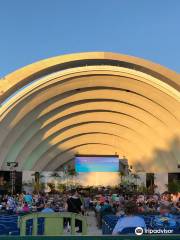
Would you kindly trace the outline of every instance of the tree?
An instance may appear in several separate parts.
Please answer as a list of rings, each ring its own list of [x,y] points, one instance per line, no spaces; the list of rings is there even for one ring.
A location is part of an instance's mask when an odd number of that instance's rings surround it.
[[[120,181],[121,184],[123,182],[123,178],[125,175],[125,173],[121,171],[122,172],[119,172],[120,179],[121,183]]]
[[[61,192],[62,192],[66,190],[66,184],[64,183],[58,183],[57,189]]]
[[[142,183],[139,187],[138,185],[137,191],[140,193],[147,194],[148,192],[148,191],[147,187],[143,184]]]
[[[58,172],[53,172],[48,176],[55,179],[55,186],[56,188],[57,179],[60,179],[61,177]]]
[[[36,193],[40,193],[39,192],[41,188],[40,179],[44,177],[44,175],[43,175],[39,172],[35,172],[31,175],[34,176],[34,190]]]
[[[61,178],[61,177],[58,172],[53,172],[48,176],[55,179],[56,180],[60,178]]]
[[[50,192],[53,193],[57,192],[56,191],[55,188],[55,184],[51,182],[47,183],[47,184],[50,189]]]
[[[76,171],[74,167],[68,166],[67,171],[67,176],[70,176],[72,180],[72,181],[74,185],[74,177],[78,175],[78,173]]]
[[[167,184],[166,185],[168,189],[169,192],[172,193],[176,193],[180,192],[180,181],[176,180],[174,180],[172,181]]]

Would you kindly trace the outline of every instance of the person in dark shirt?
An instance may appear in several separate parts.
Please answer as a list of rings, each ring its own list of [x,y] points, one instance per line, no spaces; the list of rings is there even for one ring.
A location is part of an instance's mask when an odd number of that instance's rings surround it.
[[[104,217],[106,215],[114,215],[115,213],[115,209],[113,209],[113,208],[110,204],[108,200],[105,200],[104,204],[103,205],[100,210],[101,216],[102,217]]]
[[[67,200],[67,211],[70,212],[76,213],[78,214],[82,213],[82,203],[78,193],[75,189],[72,189],[71,191],[71,195]],[[76,220],[75,225],[79,227],[79,231],[76,232],[82,232],[82,222],[78,220]]]
[[[36,204],[37,211],[40,212],[44,209],[44,203],[45,203],[43,198],[41,195],[38,199],[37,203]]]

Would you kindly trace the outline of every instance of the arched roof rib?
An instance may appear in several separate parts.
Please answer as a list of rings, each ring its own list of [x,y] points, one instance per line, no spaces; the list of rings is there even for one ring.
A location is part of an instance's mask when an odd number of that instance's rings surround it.
[[[1,99],[1,103],[5,99],[15,91],[15,89],[22,87],[29,82],[31,82],[38,78],[42,78],[48,74],[53,73],[57,71],[62,70],[84,66],[105,65],[124,67],[130,69],[134,69],[138,71],[146,73],[170,85],[179,91],[180,89],[179,83],[180,75],[158,64],[138,58],[130,56],[119,54],[107,52],[87,52],[85,53],[71,54],[49,58],[40,61],[26,66],[6,76],[2,79],[3,83],[2,82]],[[4,82],[6,86],[4,86]]]

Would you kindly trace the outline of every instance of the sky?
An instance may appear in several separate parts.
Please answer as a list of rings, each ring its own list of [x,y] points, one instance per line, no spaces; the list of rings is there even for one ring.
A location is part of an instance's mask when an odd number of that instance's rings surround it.
[[[107,51],[136,56],[158,63],[167,67],[180,73],[180,0],[0,0],[0,77],[28,64],[47,58],[63,54],[92,51]]]

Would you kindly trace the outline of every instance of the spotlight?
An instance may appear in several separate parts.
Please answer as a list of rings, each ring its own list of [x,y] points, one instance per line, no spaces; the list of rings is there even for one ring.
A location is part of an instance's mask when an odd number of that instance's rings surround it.
[[[7,162],[7,166],[10,167],[14,167],[12,168],[18,167],[18,163],[16,162]]]

